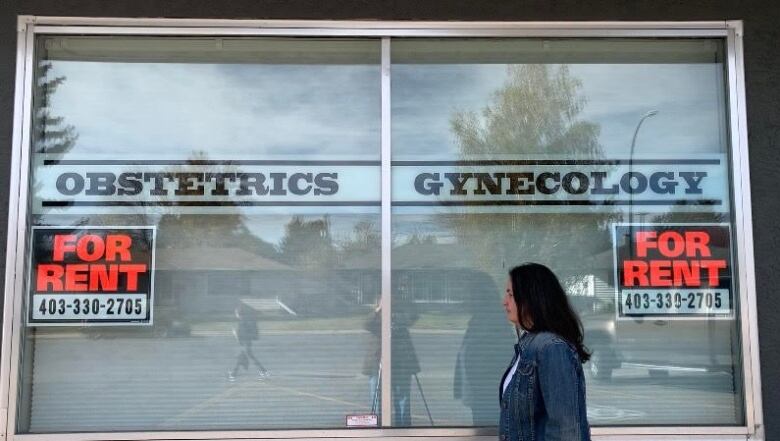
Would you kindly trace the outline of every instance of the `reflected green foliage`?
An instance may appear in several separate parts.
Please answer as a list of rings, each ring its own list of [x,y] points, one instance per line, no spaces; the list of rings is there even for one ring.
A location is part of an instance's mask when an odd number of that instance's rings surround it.
[[[74,126],[65,123],[64,117],[52,115],[50,107],[51,98],[58,88],[66,80],[65,76],[52,77],[51,72],[53,67],[52,63],[47,61],[41,61],[37,63],[36,74],[36,86],[34,90],[34,103],[35,107],[32,124],[32,144],[34,153],[50,153],[63,154],[72,149],[79,137]],[[31,194],[38,194],[42,186],[41,182],[34,180]]]
[[[452,129],[459,142],[461,155],[468,158],[477,155],[522,154],[566,155],[587,158],[601,157],[602,151],[598,142],[599,128],[597,124],[579,119],[579,115],[586,103],[586,99],[580,95],[581,82],[571,74],[567,65],[510,65],[507,69],[507,78],[504,85],[493,93],[491,101],[478,113],[472,110],[455,114],[451,120]]]
[[[602,157],[602,150],[598,141],[599,125],[579,118],[587,100],[580,94],[581,82],[571,74],[567,65],[512,65],[507,68],[507,76],[503,86],[493,93],[490,100],[479,113],[473,110],[456,113],[451,119],[451,128],[458,141],[461,159],[497,159],[510,157],[525,158],[529,156],[568,159],[594,159]],[[610,243],[606,226],[609,215],[597,216],[566,213],[541,215],[530,213],[519,205],[515,213],[503,214],[470,213],[449,218],[461,243],[469,246],[475,253],[478,267],[501,278],[508,268],[525,261],[536,261],[550,265],[563,277],[587,274],[587,258]]]
[[[336,251],[331,237],[330,222],[327,216],[320,219],[308,221],[299,216],[295,216],[285,227],[285,236],[280,240],[279,248],[283,261],[288,264],[302,268],[321,269],[332,267]]]
[[[65,153],[74,146],[78,138],[78,134],[74,126],[66,123],[64,117],[52,115],[50,107],[51,98],[61,84],[66,80],[66,76],[52,76],[51,71],[53,67],[52,63],[47,61],[38,62],[36,75],[37,81],[35,92],[35,104],[36,108],[33,121],[32,145],[36,153]]]
[[[352,235],[346,238],[339,243],[341,249],[346,256],[356,253],[359,254],[369,252],[374,253],[381,247],[381,234],[374,222],[367,221],[359,221],[353,228]]]
[[[278,253],[273,245],[261,239],[249,230],[246,217],[240,207],[222,207],[219,216],[205,215],[181,214],[177,206],[167,208],[158,208],[159,219],[155,220],[157,213],[146,212],[147,221],[158,224],[158,247],[165,248],[173,247],[178,248],[190,247],[197,248],[239,248],[257,255],[274,259],[278,259]],[[203,151],[193,151],[188,158],[189,164],[209,160],[208,154]],[[169,167],[165,171],[171,173],[187,172],[187,166],[181,167]]]

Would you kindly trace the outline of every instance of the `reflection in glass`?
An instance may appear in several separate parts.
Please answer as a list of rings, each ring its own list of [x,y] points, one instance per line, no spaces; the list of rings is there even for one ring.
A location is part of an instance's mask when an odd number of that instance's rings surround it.
[[[98,40],[93,37],[69,36],[48,36],[39,39],[41,100],[38,108],[64,120],[49,119],[46,134],[47,144],[39,144],[38,152],[56,153],[49,146],[57,135],[61,144],[68,140],[70,156],[82,158],[86,156],[115,158],[143,156],[147,159],[181,159],[196,151],[207,151],[212,159],[242,159],[249,156],[273,159],[305,154],[311,159],[379,159],[378,139],[380,102],[378,41],[372,40],[272,38],[190,38],[114,37]]]
[[[157,230],[154,324],[149,327],[27,328],[23,330],[19,432],[336,428],[351,414],[381,414],[380,216],[377,172],[379,168],[380,96],[379,41],[291,38],[201,38],[45,36],[39,40],[31,179],[32,225],[155,225]],[[498,417],[497,384],[512,355],[513,332],[499,306],[507,271],[515,264],[532,260],[549,266],[561,277],[581,318],[593,357],[588,366],[589,413],[593,425],[742,424],[743,418],[738,320],[616,320],[611,227],[614,222],[729,223],[727,161],[717,162],[710,177],[726,196],[724,204],[664,206],[604,204],[568,204],[571,194],[550,195],[547,204],[509,192],[511,172],[523,173],[530,161],[594,161],[621,171],[620,158],[721,158],[728,152],[721,41],[716,40],[400,39],[392,41],[392,145],[394,198],[398,177],[448,166],[454,178],[439,176],[442,183],[462,182],[469,198],[503,203],[453,204],[449,187],[431,204],[392,202],[392,426],[494,426]],[[346,200],[367,202],[361,206],[245,206],[222,194],[216,207],[194,208],[169,194],[113,208],[42,205],[56,163],[107,159],[154,163],[171,174],[211,166],[233,173],[238,161],[280,161],[361,162],[353,178],[365,186],[340,189]],[[651,109],[659,111],[631,141],[638,120]]]
[[[30,225],[152,225],[157,227],[154,322],[152,326],[92,326],[24,328],[18,431],[27,433],[344,427],[346,414],[380,413],[366,392],[368,379],[363,367],[365,353],[380,352],[380,342],[364,327],[379,303],[380,286],[379,195],[369,195],[376,206],[356,207],[241,205],[229,196],[209,197],[219,191],[212,180],[199,198],[218,203],[194,209],[173,183],[165,182],[167,194],[132,198],[133,203],[118,207],[40,204],[54,185],[49,169],[69,161],[82,172],[103,172],[99,161],[119,160],[105,169],[119,173],[143,166],[161,173],[185,173],[213,165],[212,172],[234,172],[242,166],[231,161],[283,160],[294,173],[305,166],[300,161],[362,161],[379,159],[379,42],[370,40],[41,37],[37,98],[36,141],[31,173],[33,204]],[[116,200],[106,194],[98,203]]]
[[[590,422],[595,425],[742,424],[743,417],[737,320],[616,320],[611,225],[616,222],[699,223],[729,222],[727,161],[717,154],[727,152],[722,47],[713,40],[539,40],[529,39],[411,40],[393,41],[393,159],[398,167],[418,167],[417,173],[450,172],[465,182],[462,195],[445,179],[438,201],[393,206],[393,273],[413,275],[415,289],[412,298],[421,313],[411,330],[421,365],[420,377],[436,424],[427,421],[420,402],[412,401],[412,425],[495,425],[498,381],[512,357],[511,336],[498,305],[507,270],[528,260],[548,265],[563,280],[571,302],[580,315],[593,359],[587,364]],[[709,176],[726,200],[720,206],[638,204],[630,194],[626,204],[567,205],[573,194],[539,195],[540,182],[532,180],[521,189],[538,194],[509,198],[508,174],[540,169],[535,160],[574,164],[602,163],[616,171],[631,172],[613,160],[633,158],[719,158]],[[631,148],[636,122],[652,108],[658,113],[647,119]],[[487,361],[482,372],[472,367],[475,356]],[[500,359],[496,366],[488,368],[490,356]],[[393,358],[394,369],[404,361]],[[481,330],[476,323],[492,323]]]

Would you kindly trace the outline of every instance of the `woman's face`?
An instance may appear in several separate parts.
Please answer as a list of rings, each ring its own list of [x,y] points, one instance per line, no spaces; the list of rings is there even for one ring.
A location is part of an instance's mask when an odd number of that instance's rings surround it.
[[[520,326],[518,311],[514,298],[512,286],[511,279],[508,278],[506,283],[505,294],[503,300],[503,304],[508,320],[516,326]]]

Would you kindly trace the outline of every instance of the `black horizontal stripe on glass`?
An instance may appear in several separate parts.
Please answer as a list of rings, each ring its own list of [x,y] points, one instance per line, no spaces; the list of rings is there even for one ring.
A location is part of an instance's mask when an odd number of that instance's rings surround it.
[[[680,205],[703,205],[707,206],[722,205],[722,200],[704,199],[702,200],[591,200],[510,200],[478,201],[474,200],[470,201],[396,201],[391,204],[394,206],[489,206],[493,205],[514,206],[525,205],[534,206],[594,206],[627,205],[656,205],[658,206],[669,205],[675,206]]]
[[[701,200],[549,200],[517,200],[469,201],[393,201],[392,206],[518,206],[522,205],[535,206],[596,206],[629,205],[645,206],[652,205],[661,206],[700,205],[707,206],[722,205],[722,200],[705,199]],[[200,207],[241,206],[381,206],[380,201],[42,201],[42,207],[111,207],[134,206],[177,206]]]
[[[71,160],[45,159],[43,165],[163,165],[167,166],[172,165],[241,165],[292,166],[314,166],[318,165],[339,166],[379,166],[381,163],[377,160]]]
[[[393,161],[391,165],[400,167],[407,166],[477,166],[500,165],[627,165],[631,164],[636,165],[718,165],[721,163],[720,159],[636,159],[632,160],[624,159],[586,159],[582,160],[574,159],[561,160],[533,159],[522,159],[518,160],[466,160],[444,161],[427,161],[423,160],[419,161],[412,160],[406,161]]]
[[[381,206],[380,201],[42,201],[42,207],[112,207],[135,206],[175,206],[198,207],[245,206]]]

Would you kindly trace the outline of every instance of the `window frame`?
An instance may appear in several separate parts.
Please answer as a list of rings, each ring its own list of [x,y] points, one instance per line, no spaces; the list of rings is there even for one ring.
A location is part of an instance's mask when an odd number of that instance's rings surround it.
[[[594,439],[656,440],[675,435],[688,435],[688,439],[733,440],[764,439],[758,347],[757,318],[745,93],[742,21],[664,22],[463,22],[323,21],[267,20],[100,18],[19,16],[17,31],[18,35],[11,164],[0,380],[0,436],[10,440],[38,441],[119,439],[123,440],[200,439],[286,439],[297,438],[326,439],[347,438],[361,440],[383,438],[389,440],[411,439],[492,440],[496,435],[496,428],[407,428],[227,431],[183,431],[33,434],[16,434],[22,319],[24,259],[26,247],[31,129],[35,36],[50,34],[104,35],[209,36],[364,37],[381,40],[381,219],[382,358],[385,372],[382,378],[382,390],[390,391],[391,231],[391,213],[390,50],[392,37],[541,37],[624,38],[699,37],[721,38],[725,41],[730,155],[734,219],[736,267],[738,281],[745,421],[744,426],[659,426],[597,427],[592,430]],[[382,422],[389,426],[392,416],[391,393],[384,393]]]

